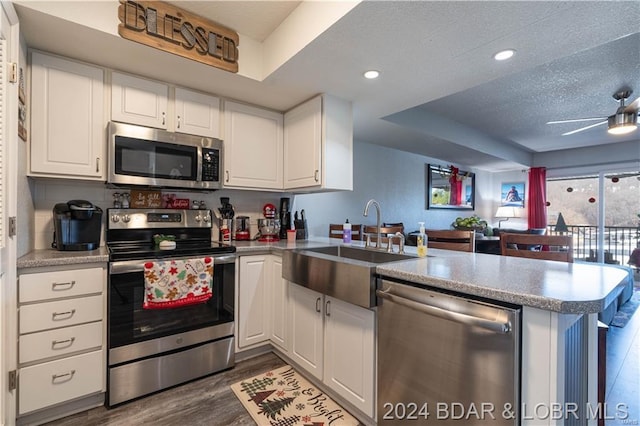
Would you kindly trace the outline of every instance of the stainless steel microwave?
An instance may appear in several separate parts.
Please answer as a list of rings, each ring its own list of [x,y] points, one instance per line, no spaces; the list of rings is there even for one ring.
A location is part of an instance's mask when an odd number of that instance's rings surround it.
[[[115,122],[110,122],[108,131],[109,139],[108,155],[109,167],[108,183],[174,188],[214,190],[221,188],[222,153],[223,142],[219,139],[169,132],[163,130]]]

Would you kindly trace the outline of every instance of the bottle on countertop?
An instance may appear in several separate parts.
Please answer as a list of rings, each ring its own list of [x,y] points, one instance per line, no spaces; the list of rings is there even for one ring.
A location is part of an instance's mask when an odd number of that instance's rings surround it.
[[[425,257],[427,254],[427,236],[425,231],[424,222],[419,222],[420,229],[419,230],[419,234],[417,238],[417,253],[419,257]]]
[[[351,243],[352,236],[351,235],[352,229],[348,219],[346,219],[346,221],[343,225],[343,243]]]

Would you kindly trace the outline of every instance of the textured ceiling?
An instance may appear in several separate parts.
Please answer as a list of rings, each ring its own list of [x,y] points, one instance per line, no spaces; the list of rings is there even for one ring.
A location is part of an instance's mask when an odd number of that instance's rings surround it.
[[[354,138],[463,165],[491,170],[515,170],[532,164],[535,153],[586,148],[603,145],[637,141],[640,158],[640,130],[626,136],[608,136],[605,125],[566,137],[560,134],[580,127],[580,123],[547,125],[547,121],[587,117],[606,117],[618,107],[611,95],[624,86],[634,90],[633,99],[640,95],[640,1],[501,1],[366,1],[359,4],[262,81],[226,73],[49,16],[30,9],[28,1],[16,7],[28,45],[75,58],[284,111],[317,94],[325,92],[354,101]],[[227,26],[258,41],[264,40],[301,3],[260,1],[178,1],[179,6]],[[498,63],[490,57],[502,48],[514,48],[518,51],[512,60]],[[362,79],[362,71],[373,68],[381,71],[381,77],[373,81]]]

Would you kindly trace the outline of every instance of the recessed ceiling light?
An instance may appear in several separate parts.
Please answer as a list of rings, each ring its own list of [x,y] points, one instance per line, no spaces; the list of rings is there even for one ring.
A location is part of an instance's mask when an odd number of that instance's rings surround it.
[[[363,74],[365,78],[370,79],[374,79],[378,77],[380,73],[378,71],[374,70],[371,70],[367,71]]]
[[[512,49],[507,49],[498,52],[493,55],[493,58],[498,61],[501,61],[509,59],[514,56],[516,50]]]

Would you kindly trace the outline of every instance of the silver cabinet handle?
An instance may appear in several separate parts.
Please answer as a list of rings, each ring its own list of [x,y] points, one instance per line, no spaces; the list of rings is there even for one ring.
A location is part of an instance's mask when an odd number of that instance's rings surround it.
[[[162,112],[162,125],[165,125],[165,114],[166,116],[165,112]]]
[[[180,129],[181,125],[181,118],[179,114],[177,117],[177,128]]]
[[[321,307],[320,305],[321,299],[319,296],[316,300],[316,312],[320,313],[321,311]]]
[[[67,282],[58,283],[56,282],[52,283],[52,291],[65,291],[71,289],[76,284],[76,280],[71,280],[73,281]],[[63,287],[64,285],[64,288],[60,288],[58,287]]]
[[[67,382],[71,380],[75,374],[76,370],[71,370],[70,372],[62,374],[53,374],[52,377],[52,383],[57,384]]]
[[[319,182],[319,170],[315,170],[314,175],[314,180],[317,182]]]
[[[98,156],[96,159],[96,172],[99,173],[100,171],[99,166],[100,168],[100,159]]]
[[[60,312],[53,312],[52,315],[52,320],[56,321],[59,320],[58,317],[63,316],[67,317],[65,318],[61,318],[62,320],[71,318],[75,313],[77,311],[74,309],[70,310],[72,311]]]
[[[429,305],[389,293],[389,290],[382,291],[376,289],[376,295],[382,298],[417,311],[440,318],[446,319],[460,323],[471,325],[502,334],[508,334],[511,330],[511,322],[502,323],[504,322],[493,321],[443,309],[435,306]]]
[[[330,300],[329,300],[325,302],[325,312],[326,316],[330,316],[330,304],[331,304]]]
[[[229,180],[229,171],[227,170],[225,171],[226,177],[226,181],[228,184]]]
[[[75,340],[75,337],[72,337],[72,338],[64,340],[53,340],[51,344],[51,348],[54,350],[64,349],[72,346]]]

